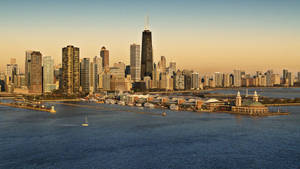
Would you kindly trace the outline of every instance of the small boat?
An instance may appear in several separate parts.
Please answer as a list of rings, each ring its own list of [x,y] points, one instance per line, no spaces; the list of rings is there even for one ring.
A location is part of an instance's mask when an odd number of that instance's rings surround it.
[[[142,104],[138,103],[135,105],[138,107],[142,107]]]
[[[169,108],[171,109],[169,110],[179,110],[179,107],[177,105],[173,104],[171,104]]]
[[[145,103],[144,106],[144,107],[149,108],[154,108],[155,107],[154,104],[149,103]]]
[[[85,123],[82,124],[83,127],[88,127],[89,126],[88,121],[88,119],[86,115],[85,118]]]
[[[125,104],[125,102],[124,101],[120,101],[116,104],[124,106]]]

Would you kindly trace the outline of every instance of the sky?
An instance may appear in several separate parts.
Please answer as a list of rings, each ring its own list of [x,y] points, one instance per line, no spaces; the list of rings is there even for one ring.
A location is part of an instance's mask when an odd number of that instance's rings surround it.
[[[287,68],[294,72],[300,71],[300,0],[294,0],[157,0],[72,0],[0,0],[0,7],[0,70],[4,70],[10,58],[16,58],[19,65],[24,68],[25,50],[38,50],[45,56],[52,56],[57,64],[61,62],[62,48],[68,45],[73,45],[80,48],[80,58],[99,56],[99,51],[103,45],[110,50],[110,64],[121,61],[129,65],[130,44],[135,43],[141,44],[142,34],[145,24],[145,17],[149,15],[152,34],[154,59],[157,62],[161,56],[166,56],[167,62],[176,61],[178,68],[192,69],[201,73],[230,72],[234,69],[241,69],[251,73],[257,70],[263,70],[272,69],[280,73],[282,68]]]

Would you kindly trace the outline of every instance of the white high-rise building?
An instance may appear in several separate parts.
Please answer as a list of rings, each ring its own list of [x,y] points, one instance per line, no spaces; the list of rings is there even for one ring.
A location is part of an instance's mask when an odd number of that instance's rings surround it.
[[[54,61],[51,56],[45,56],[43,59],[43,92],[45,93],[50,92],[55,89],[56,89],[56,84],[54,82]]]
[[[216,87],[223,87],[223,74],[219,72],[215,72],[214,76],[215,82]]]
[[[140,45],[135,44],[131,44],[133,45],[130,45],[130,70],[131,78],[134,82],[142,80],[141,79],[141,62],[140,49]]]
[[[234,76],[233,74],[234,78],[234,84],[233,82],[234,87],[241,87],[241,70],[234,70]]]
[[[192,75],[192,89],[196,90],[199,89],[199,73],[195,72],[193,72]]]

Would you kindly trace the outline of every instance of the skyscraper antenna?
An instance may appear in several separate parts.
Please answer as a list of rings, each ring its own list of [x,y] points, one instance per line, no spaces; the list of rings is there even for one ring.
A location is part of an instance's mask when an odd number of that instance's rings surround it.
[[[145,21],[145,30],[149,30],[149,16],[146,16]]]

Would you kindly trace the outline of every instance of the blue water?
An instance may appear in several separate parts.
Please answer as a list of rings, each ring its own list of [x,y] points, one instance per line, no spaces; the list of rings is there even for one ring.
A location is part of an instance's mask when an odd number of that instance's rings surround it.
[[[258,94],[262,96],[270,97],[275,98],[300,98],[300,88],[249,88],[248,91],[249,95],[253,95],[255,90]],[[246,88],[241,88],[239,89],[226,89],[210,91],[208,92],[213,93],[219,93],[232,94],[236,94],[238,90],[239,91],[240,91],[242,95],[245,95],[246,91]]]
[[[122,107],[115,105],[103,105],[92,103],[76,103],[82,105],[90,105],[86,108],[56,104],[57,114],[53,115],[48,113],[0,106],[0,169],[15,168],[69,168],[73,169],[80,168],[121,168],[132,169],[151,168],[155,169],[178,168],[185,168],[189,169],[198,168],[284,168],[300,168],[300,107],[286,107],[292,115],[257,118],[219,113],[203,113],[167,111],[167,117],[160,116],[161,110],[140,110],[136,108]],[[84,113],[88,114],[89,127],[81,127],[85,117]]]

